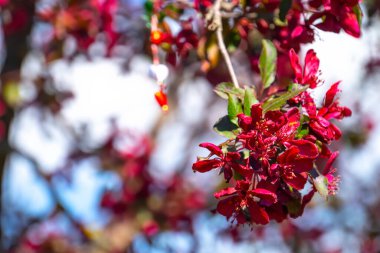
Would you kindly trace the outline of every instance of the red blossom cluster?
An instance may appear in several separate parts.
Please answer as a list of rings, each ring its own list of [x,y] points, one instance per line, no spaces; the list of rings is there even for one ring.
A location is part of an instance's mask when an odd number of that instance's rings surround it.
[[[341,30],[354,37],[359,37],[361,33],[361,25],[362,13],[359,0],[346,1],[338,0],[310,0],[304,1],[298,0],[294,1],[286,0],[282,1],[276,0],[265,1],[261,0],[242,1],[234,1],[222,2],[220,10],[224,20],[229,22],[223,22],[223,35],[228,51],[232,53],[237,50],[241,50],[249,60],[253,71],[258,72],[260,48],[255,41],[262,39],[270,39],[274,44],[278,52],[276,75],[278,79],[277,86],[284,87],[284,82],[291,78],[293,73],[289,67],[288,53],[291,48],[298,53],[302,45],[313,42],[319,30],[337,33]],[[189,57],[196,53],[200,62],[201,60],[200,70],[205,73],[210,82],[216,84],[222,81],[227,81],[228,77],[220,75],[220,55],[218,51],[219,46],[214,35],[207,28],[211,22],[216,0],[197,0],[193,2],[176,2],[154,1],[157,7],[156,12],[160,17],[158,30],[151,33],[150,41],[160,47],[165,54],[166,61],[174,66],[188,63]],[[174,20],[180,28],[178,32],[172,31],[173,26],[171,25]],[[203,15],[196,17],[192,15],[190,19],[188,14],[194,11]],[[171,18],[170,23],[165,17]],[[215,72],[219,74],[215,78]],[[272,90],[278,88],[273,86]]]
[[[194,32],[194,28],[192,23],[192,19],[184,20],[179,23],[181,30],[176,34],[172,33],[169,26],[161,23],[159,27],[151,32],[150,38],[150,42],[155,45],[158,45],[166,51],[166,61],[174,66],[178,64],[178,61],[188,56],[190,51],[196,49],[198,45],[199,40],[199,36]]]
[[[319,78],[319,60],[313,50],[308,51],[302,68],[297,53],[302,45],[313,42],[318,29],[336,33],[342,30],[354,37],[360,37],[361,14],[359,0],[278,0],[220,1],[220,8],[216,9],[217,0],[172,1],[150,0],[146,2],[145,19],[156,17],[157,24],[143,31],[136,44],[143,44],[149,40],[154,49],[148,50],[153,56],[152,76],[161,88],[154,97],[165,112],[169,107],[164,82],[170,73],[160,57],[175,67],[171,74],[181,75],[181,67],[185,69],[193,63],[211,80],[226,81],[227,71],[223,71],[222,55],[240,51],[236,58],[250,60],[252,69],[260,73],[262,82],[242,90],[243,82],[237,80],[234,87],[224,85],[222,92],[228,99],[228,115],[220,123],[227,124],[219,128],[229,139],[222,144],[202,143],[201,147],[206,148],[210,154],[194,163],[193,170],[202,173],[218,169],[229,186],[213,194],[218,201],[216,211],[237,224],[266,224],[271,220],[281,221],[300,216],[317,191],[324,197],[335,194],[338,189],[340,179],[333,165],[339,152],[330,150],[330,145],[341,137],[342,133],[332,120],[340,120],[351,115],[350,109],[340,106],[336,96],[339,91],[339,82],[333,84],[326,94],[322,104],[318,106],[307,88],[314,89],[323,82]],[[104,239],[122,238],[123,246],[118,252],[123,252],[133,239],[134,235],[143,232],[148,238],[165,229],[193,230],[192,222],[194,215],[206,207],[206,195],[187,182],[181,173],[162,179],[155,178],[150,172],[151,142],[143,138],[133,147],[121,150],[115,147],[115,141],[120,135],[113,135],[106,144],[85,157],[96,156],[101,162],[101,168],[115,170],[121,181],[121,188],[104,191],[99,205],[111,214],[110,227],[121,224],[129,234],[125,240],[119,233],[100,237]],[[67,37],[74,38],[79,53],[86,53],[95,41],[104,36],[108,56],[117,42],[127,42],[120,39],[129,30],[118,31],[116,13],[128,16],[121,7],[129,1],[109,0],[86,0],[55,2],[35,6],[35,0],[19,1],[0,0],[5,38],[10,38],[36,23],[43,23],[51,28],[41,51],[46,54],[47,61],[62,56]],[[62,102],[72,95],[56,91],[45,91],[44,84],[47,80],[35,80],[37,94],[31,105],[47,105],[55,115],[60,111]],[[62,245],[73,239],[59,234],[48,234],[40,242],[26,241],[27,249],[32,252],[50,252],[63,250],[53,248],[55,243]],[[2,121],[7,111],[6,105],[0,99],[0,140],[5,139],[10,123],[6,126]],[[73,224],[86,240],[98,240],[83,226],[73,220]],[[215,30],[208,28],[215,20],[216,12],[221,16],[219,27],[223,38],[217,38]],[[260,47],[258,41],[269,39],[272,44]],[[227,52],[221,52],[224,43]],[[264,56],[259,58],[260,48]],[[67,252],[74,252],[70,246]],[[77,252],[91,252],[86,249]],[[57,213],[62,207],[57,205]],[[287,82],[294,77],[293,83]]]
[[[64,7],[53,5],[42,8],[38,11],[38,16],[42,22],[45,22],[52,25],[53,31],[51,37],[53,41],[49,41],[50,45],[54,41],[63,41],[67,36],[71,36],[76,40],[78,51],[86,51],[100,33],[105,35],[107,47],[107,55],[121,36],[115,30],[115,15],[118,8],[118,1],[114,0],[107,0],[103,1],[99,0],[86,0],[84,1],[73,1]]]
[[[314,25],[322,30],[334,32],[339,32],[341,28],[347,33],[357,38],[360,37],[361,32],[360,29],[361,18],[360,14],[359,5],[360,0],[351,0],[347,1],[341,0],[313,0],[309,2],[310,7],[317,9],[323,8],[320,12],[314,13],[310,18],[310,22],[314,22],[316,20],[320,19],[322,20],[318,23]]]
[[[356,38],[360,37],[361,31],[361,23],[362,15],[359,3],[359,0],[350,1],[334,0],[286,1],[265,1],[255,0],[250,2],[250,7],[260,13],[272,13],[275,9],[279,10],[279,19],[272,19],[260,14],[251,29],[257,29],[263,37],[272,39],[279,52],[279,61],[283,67],[287,65],[287,53],[291,48],[298,52],[303,44],[307,44],[313,42],[318,29],[329,32],[339,33],[342,28],[348,34]],[[284,67],[278,68],[278,76],[285,78],[291,73]],[[253,67],[257,71],[256,66],[258,59],[258,54],[254,52],[251,56]]]
[[[152,236],[164,229],[178,229],[187,230],[191,229],[192,216],[204,208],[207,200],[205,194],[186,181],[180,174],[173,175],[163,179],[159,179],[152,177],[149,171],[149,162],[151,157],[152,147],[148,138],[140,138],[130,147],[124,150],[119,150],[114,147],[114,142],[121,137],[118,135],[112,137],[104,147],[104,166],[114,168],[119,174],[122,181],[121,189],[108,190],[104,192],[100,203],[101,207],[111,212],[115,219],[123,219],[127,217],[132,221],[131,226],[136,227],[137,232],[142,231],[147,236]],[[145,214],[143,218],[140,217],[141,214]]]
[[[142,235],[148,240],[153,240],[154,236],[167,231],[180,231],[192,234],[194,226],[195,216],[204,210],[208,200],[204,192],[190,183],[184,175],[179,172],[171,176],[160,178],[152,176],[149,166],[153,151],[152,140],[145,136],[140,136],[115,129],[107,140],[101,146],[89,153],[75,151],[71,155],[71,159],[76,162],[93,157],[97,158],[102,169],[115,172],[122,183],[114,188],[105,190],[100,197],[99,206],[103,211],[104,217],[108,218],[107,224],[100,230],[95,230],[81,221],[77,220],[66,211],[63,216],[57,211],[44,220],[36,222],[22,236],[19,243],[10,252],[15,253],[68,252],[72,253],[87,252],[125,252],[127,248],[131,248],[136,235]],[[72,226],[69,230],[59,228],[62,221],[66,221],[66,217]],[[123,147],[120,143],[126,140],[127,144]]]
[[[241,113],[237,115],[237,127],[234,131],[234,137],[219,145],[215,145],[211,143],[202,143],[200,146],[209,150],[211,154],[206,158],[201,158],[193,164],[193,171],[204,172],[219,168],[230,187],[221,190],[213,195],[219,200],[216,211],[239,224],[266,224],[271,220],[282,221],[289,216],[294,218],[302,215],[305,206],[312,198],[317,190],[324,198],[335,193],[338,186],[339,177],[335,176],[335,168],[331,167],[339,152],[330,151],[329,146],[331,142],[340,138],[341,133],[338,127],[331,122],[332,119],[341,119],[352,114],[348,108],[340,106],[338,101],[335,97],[339,90],[337,82],[327,91],[322,106],[316,106],[315,102],[308,91],[303,89],[296,96],[284,99],[284,103],[277,109],[270,105],[281,102],[274,97],[252,105],[249,115]],[[318,77],[319,60],[313,50],[307,52],[304,69],[302,69],[297,56],[292,49],[289,53],[295,75],[295,83],[305,87],[315,88],[319,82]],[[326,162],[323,169],[316,167],[322,161]]]

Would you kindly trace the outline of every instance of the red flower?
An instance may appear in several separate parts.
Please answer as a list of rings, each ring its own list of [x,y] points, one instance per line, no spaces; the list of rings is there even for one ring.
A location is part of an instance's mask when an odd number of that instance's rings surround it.
[[[221,149],[221,148],[211,143],[203,143],[198,146],[208,149],[211,153],[210,156],[216,155],[216,158],[212,159],[203,160],[199,160],[193,164],[192,169],[199,172],[203,173],[217,168],[222,168],[221,173],[223,172],[225,178],[227,182],[232,178],[233,173],[232,169],[233,169],[245,175],[252,175],[250,171],[245,171],[243,167],[239,162],[241,155],[237,152],[227,152],[225,155]]]
[[[322,173],[326,178],[327,180],[328,194],[331,195],[335,195],[339,188],[340,176],[336,176],[335,174],[336,172],[336,168],[333,168],[332,165],[336,159],[338,157],[339,153],[337,150],[336,152],[332,153],[326,164],[326,165]]]
[[[340,82],[335,82],[326,93],[324,101],[323,107],[320,109],[318,114],[322,116],[326,119],[328,120],[333,118],[338,119],[342,119],[345,117],[350,117],[352,113],[350,109],[346,107],[340,107],[338,101],[334,101],[336,94],[340,91],[338,88]]]
[[[318,78],[319,70],[319,59],[318,59],[314,50],[310,49],[307,53],[305,59],[304,68],[301,67],[298,56],[292,48],[289,52],[289,55],[291,63],[295,76],[295,82],[299,84],[305,85],[309,85],[310,88],[314,88],[321,82]]]
[[[214,195],[216,198],[220,198],[228,196],[227,198],[220,200],[217,206],[217,211],[228,219],[235,219],[239,224],[243,224],[247,222],[250,222],[263,225],[269,223],[269,216],[261,202],[265,203],[268,205],[270,205],[277,202],[277,196],[272,192],[266,189],[261,188],[257,188],[253,190],[249,190],[250,182],[244,181],[238,181],[235,188],[230,188],[224,189]]]
[[[120,36],[120,34],[115,31],[115,14],[119,6],[117,5],[119,5],[117,0],[107,0],[103,1],[97,0],[93,0],[93,4],[94,6],[97,10],[100,16],[102,28],[104,31],[108,41],[107,50],[107,55],[109,55],[111,51],[111,50],[115,45]]]
[[[287,184],[293,188],[298,190],[302,190],[307,180],[307,174],[313,167],[313,159],[299,156],[300,150],[297,146],[292,146],[284,152],[278,156],[277,160],[277,164],[273,164],[271,167],[271,173],[272,177],[276,177],[280,178]]]
[[[175,43],[178,50],[179,55],[183,57],[187,56],[190,50],[198,47],[198,36],[193,30],[191,19],[190,20],[184,21],[182,23],[182,30],[180,31],[175,39]]]
[[[338,86],[340,82],[335,82],[331,87],[326,93],[323,106],[317,110],[316,106],[313,100],[307,92],[305,92],[301,95],[303,96],[302,100],[303,106],[306,110],[309,116],[310,120],[309,124],[310,128],[315,136],[322,141],[329,144],[332,140],[338,140],[341,136],[341,132],[338,127],[328,120],[335,119],[341,119],[345,117],[351,116],[351,111],[348,107],[340,107],[338,101],[334,101],[334,99],[338,91],[339,91]]]
[[[357,0],[348,1],[342,0],[331,0],[329,1],[323,1],[324,12],[315,12],[310,18],[308,22],[313,23],[317,20],[321,20],[320,23],[315,24],[316,27],[324,31],[339,32],[340,28],[350,35],[357,38],[361,36],[361,30],[358,18],[353,8],[359,8],[358,3],[360,2]],[[319,4],[316,4],[316,6],[321,5],[320,1]]]
[[[243,131],[237,138],[243,145],[243,147],[250,151],[249,161],[249,165],[256,173],[260,173],[261,177],[267,177],[270,165],[270,160],[276,159],[278,152],[285,148],[285,143],[292,140],[294,138],[296,131],[299,126],[299,112],[297,108],[294,108],[285,113],[278,111],[270,111],[263,115],[262,114],[262,109],[260,104],[252,105],[251,112],[251,117],[242,114],[238,115],[239,120],[238,122]]]

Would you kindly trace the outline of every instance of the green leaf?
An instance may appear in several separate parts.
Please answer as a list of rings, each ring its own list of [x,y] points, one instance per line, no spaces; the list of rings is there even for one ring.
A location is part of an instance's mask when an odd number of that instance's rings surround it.
[[[279,5],[280,10],[279,15],[279,19],[284,22],[286,18],[286,16],[292,5],[292,0],[281,0],[280,7]]]
[[[307,128],[305,129],[299,129],[296,135],[296,138],[299,139],[300,139],[309,134],[309,129]]]
[[[218,120],[216,124],[214,126],[214,131],[215,131],[219,134],[230,139],[236,137],[236,134],[234,133],[238,128],[238,126],[230,121],[228,115],[226,115]]]
[[[327,198],[328,194],[328,181],[326,177],[322,175],[319,175],[319,176],[313,179],[314,185],[318,192],[322,197]]]
[[[22,101],[22,99],[20,91],[20,86],[17,82],[13,81],[11,81],[6,83],[5,84],[3,90],[3,97],[6,103],[12,107],[19,105]]]
[[[235,180],[241,180],[246,179],[244,177],[235,170],[234,171],[233,176]]]
[[[309,122],[310,120],[310,118],[306,115],[301,115],[300,120],[300,128],[305,122]],[[300,105],[299,110],[300,111],[302,111],[302,107]]]
[[[262,81],[264,88],[268,88],[274,81],[275,80],[276,68],[277,55],[277,51],[274,45],[271,41],[267,40],[262,40],[262,51],[259,60],[259,65],[260,73]]]
[[[243,100],[244,94],[244,90],[240,88],[236,88],[232,83],[226,82],[224,82],[217,85],[214,90],[218,96],[219,94],[219,96],[224,99],[228,99],[228,95],[230,94],[235,96]]]
[[[362,26],[362,18],[363,14],[360,6],[359,4],[357,5],[353,8],[353,10],[355,14],[357,19],[360,26],[361,28]]]
[[[302,207],[301,200],[299,199],[291,199],[290,201],[286,202],[286,206],[291,217],[298,217],[300,215],[300,211]]]
[[[264,102],[263,107],[263,113],[274,110],[279,110],[282,106],[286,104],[287,100],[288,100],[296,96],[307,89],[309,87],[305,86],[302,86],[295,84],[294,83],[292,89],[275,98],[271,98]]]
[[[252,115],[251,114],[251,106],[256,103],[258,102],[258,101],[255,96],[253,89],[249,88],[247,88],[245,89],[243,105],[244,107],[244,114],[248,116]]]
[[[229,119],[234,123],[237,124],[237,115],[240,113],[242,113],[242,106],[239,100],[236,96],[229,94],[228,95],[228,108],[227,106],[228,115]]]
[[[306,115],[301,115],[300,120],[300,124],[297,130],[296,138],[299,139],[303,138],[305,135],[309,134],[309,128],[305,128],[304,124],[305,122],[309,122],[309,117]],[[301,111],[302,109],[300,108],[299,110]]]
[[[228,52],[234,52],[239,46],[241,41],[241,37],[239,31],[235,29],[230,31],[229,31],[226,37],[226,39],[225,41]]]
[[[283,21],[278,17],[274,17],[274,20],[273,21],[276,26],[280,27],[284,27],[288,26],[288,23],[286,19]]]
[[[148,22],[147,27],[149,28],[151,27],[150,20],[151,17],[153,13],[153,1],[150,0],[145,2],[144,7],[145,12],[144,17],[145,17],[147,22]]]
[[[244,149],[244,150],[240,152],[240,153],[243,158],[243,159],[247,159],[249,157],[250,153],[250,151],[246,149]]]

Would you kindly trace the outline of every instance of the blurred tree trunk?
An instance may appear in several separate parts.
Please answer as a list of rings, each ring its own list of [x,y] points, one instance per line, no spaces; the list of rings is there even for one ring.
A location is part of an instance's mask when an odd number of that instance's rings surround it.
[[[12,0],[9,5],[3,11],[3,16],[7,16],[7,20],[4,21],[4,45],[6,54],[3,67],[0,72],[1,90],[1,98],[3,101],[7,101],[6,94],[7,85],[11,84],[18,85],[20,80],[20,71],[23,60],[28,52],[29,44],[29,37],[32,27],[35,9],[34,1],[16,0],[17,1]],[[10,140],[10,128],[15,115],[15,109],[11,106],[7,106],[5,113],[1,118],[5,128],[4,138],[1,139],[0,150],[0,180],[1,184],[0,191],[0,206],[1,214],[0,233],[1,237],[0,252],[5,252],[4,247],[5,240],[3,223],[5,206],[3,204],[4,198],[3,194],[4,186],[4,175],[7,165],[7,161],[11,153]],[[19,26],[10,26],[10,24],[19,22],[19,16],[12,14],[17,13],[22,14],[25,21]]]

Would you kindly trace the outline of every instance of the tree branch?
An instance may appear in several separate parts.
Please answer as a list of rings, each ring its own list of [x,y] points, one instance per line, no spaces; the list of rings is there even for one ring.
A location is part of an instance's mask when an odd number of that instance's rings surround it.
[[[231,60],[224,42],[223,35],[223,29],[222,18],[221,9],[222,1],[224,0],[216,0],[213,6],[207,14],[206,19],[211,22],[209,26],[208,27],[209,30],[212,30],[216,32],[217,39],[219,48],[222,55],[226,64],[233,83],[236,88],[239,88],[239,84],[234,70],[232,64]]]

